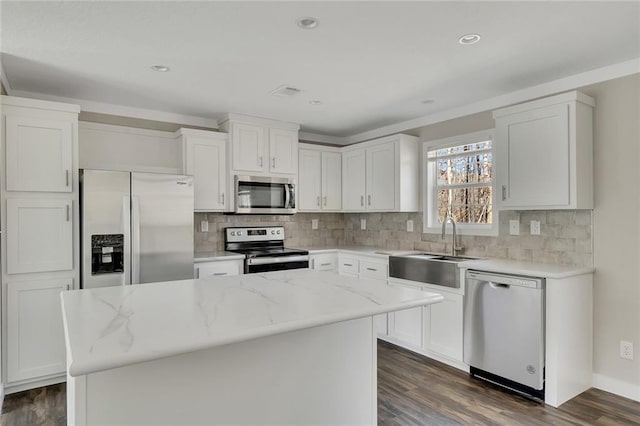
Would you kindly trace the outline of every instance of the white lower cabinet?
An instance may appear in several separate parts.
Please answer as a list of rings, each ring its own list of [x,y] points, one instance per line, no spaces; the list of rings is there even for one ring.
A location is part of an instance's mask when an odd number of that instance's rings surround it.
[[[221,276],[240,275],[244,273],[244,264],[243,260],[228,260],[224,261],[219,261],[196,263],[194,266],[194,279],[216,276]]]
[[[423,337],[423,307],[417,307],[394,312],[388,314],[388,335],[400,342],[408,345],[409,347],[418,348],[422,347]],[[395,281],[390,281],[390,285],[414,289],[421,290],[421,286],[415,286],[403,284]]]
[[[309,263],[310,269],[328,271],[332,271],[336,272],[338,269],[338,261],[336,253],[322,253],[320,254],[311,254],[309,257]]]
[[[436,354],[442,355],[455,361],[462,362],[463,355],[462,351],[463,347],[463,295],[455,293],[443,291],[438,288],[437,292],[443,296],[444,300],[440,303],[433,304],[424,308],[424,349],[429,352]],[[436,290],[429,289],[429,291],[436,291]]]
[[[60,298],[60,292],[70,289],[72,285],[72,279],[66,279],[14,282],[7,283],[7,382],[11,383],[41,377],[64,374],[66,367],[66,354]]]

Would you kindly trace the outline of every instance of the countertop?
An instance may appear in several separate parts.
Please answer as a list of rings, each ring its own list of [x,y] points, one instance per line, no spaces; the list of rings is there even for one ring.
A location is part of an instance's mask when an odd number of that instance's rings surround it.
[[[419,251],[411,250],[391,250],[383,248],[363,246],[342,246],[338,247],[334,246],[314,246],[310,247],[294,247],[304,250],[308,250],[310,254],[319,254],[337,251],[354,253],[355,254],[377,257],[384,257],[410,254],[415,253],[420,253]]]
[[[245,256],[242,254],[232,252],[224,251],[210,251],[206,252],[198,252],[194,253],[194,263],[207,262],[215,261],[232,260],[244,260]]]
[[[340,276],[335,273],[301,269],[297,270],[116,287],[62,292],[61,297],[70,376],[76,376],[232,343],[414,307],[443,301],[442,295],[412,289],[389,286],[384,282]]]
[[[472,260],[461,262],[457,265],[462,268],[502,273],[558,279],[587,274],[594,272],[594,268],[580,267],[564,265],[546,264],[533,263],[517,261],[494,259],[486,259],[482,260]]]

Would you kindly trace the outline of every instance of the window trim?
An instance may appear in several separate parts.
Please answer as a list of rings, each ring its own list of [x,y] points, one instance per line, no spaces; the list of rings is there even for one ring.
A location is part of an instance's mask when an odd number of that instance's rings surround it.
[[[442,230],[442,225],[438,224],[434,226],[430,221],[432,215],[434,215],[435,209],[433,208],[436,194],[434,178],[435,170],[430,173],[429,166],[430,161],[428,157],[428,152],[435,149],[439,149],[485,141],[489,139],[492,141],[492,156],[493,178],[491,183],[492,195],[493,221],[491,225],[465,224],[463,223],[457,224],[457,234],[466,235],[497,236],[499,231],[498,216],[499,210],[497,205],[496,186],[496,173],[495,144],[494,129],[488,129],[479,131],[441,139],[426,141],[422,143],[422,161],[423,189],[422,193],[423,205],[423,233],[432,234],[440,234]]]

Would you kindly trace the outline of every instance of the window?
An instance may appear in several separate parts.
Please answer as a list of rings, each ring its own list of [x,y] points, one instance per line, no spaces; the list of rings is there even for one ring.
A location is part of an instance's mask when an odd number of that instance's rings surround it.
[[[494,191],[493,187],[494,175],[493,170],[492,131],[484,131],[441,140],[424,143],[426,190],[424,214],[425,232],[440,232],[444,220],[447,215],[452,216],[462,233],[471,234],[495,234],[497,229],[494,222],[498,221],[494,214]]]

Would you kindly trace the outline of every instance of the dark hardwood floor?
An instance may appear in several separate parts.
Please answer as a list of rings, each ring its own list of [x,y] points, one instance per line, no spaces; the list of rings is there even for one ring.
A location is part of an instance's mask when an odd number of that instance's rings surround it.
[[[539,404],[486,383],[470,378],[466,373],[387,343],[378,342],[378,425],[601,425],[640,425],[640,404],[593,388],[557,409]],[[23,425],[65,425],[66,421],[65,384],[61,384],[5,396],[0,424],[4,426]]]

